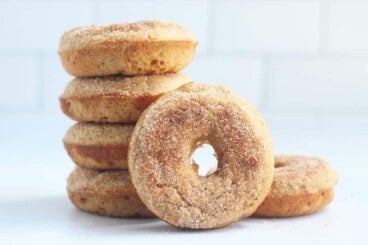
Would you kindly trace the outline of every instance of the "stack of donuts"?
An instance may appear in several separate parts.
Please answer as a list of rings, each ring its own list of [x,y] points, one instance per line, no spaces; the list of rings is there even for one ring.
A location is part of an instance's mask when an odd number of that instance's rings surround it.
[[[143,21],[135,23],[82,27],[67,31],[60,40],[59,53],[63,66],[68,73],[76,77],[67,86],[60,98],[60,103],[63,113],[78,122],[69,129],[64,138],[64,145],[68,154],[77,166],[68,177],[67,190],[70,200],[80,209],[96,214],[119,217],[157,217],[176,227],[191,229],[209,229],[223,227],[248,216],[281,217],[304,215],[318,211],[333,199],[333,188],[337,181],[337,173],[321,158],[286,155],[274,156],[269,133],[262,118],[253,106],[244,99],[222,86],[198,84],[178,72],[190,63],[194,55],[197,43],[191,34],[176,24],[153,21]],[[203,144],[211,144],[215,150],[218,163],[217,171],[207,176],[198,176],[198,165],[191,160],[192,153]]]
[[[64,145],[70,157],[78,167],[70,174],[68,185],[68,194],[73,203],[78,207],[84,210],[99,214],[123,217],[136,216],[152,216],[151,212],[147,210],[139,199],[127,172],[127,154],[129,141],[135,124],[143,110],[159,97],[164,94],[190,82],[189,78],[177,72],[181,70],[189,64],[193,57],[197,43],[189,33],[178,25],[159,22],[146,21],[136,23],[105,26],[99,27],[95,26],[76,28],[65,33],[61,39],[59,53],[63,66],[68,73],[76,77],[67,86],[60,98],[61,110],[68,116],[78,122],[69,129],[64,138]]]

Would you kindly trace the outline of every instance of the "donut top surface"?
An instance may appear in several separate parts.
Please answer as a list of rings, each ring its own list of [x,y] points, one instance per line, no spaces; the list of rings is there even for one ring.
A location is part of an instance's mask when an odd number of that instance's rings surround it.
[[[296,195],[306,193],[312,193],[332,188],[337,183],[338,177],[337,173],[331,168],[327,162],[320,158],[314,157],[287,155],[279,155],[275,157],[275,173],[270,195]]]
[[[67,86],[62,96],[61,97],[85,96],[108,95],[114,95],[135,96],[153,94],[161,94],[168,91],[173,90],[184,84],[191,82],[190,78],[178,73],[169,73],[171,74],[159,75],[151,75],[147,76],[145,75],[129,77],[125,76],[108,76],[100,77],[78,78],[73,79]]]
[[[272,180],[274,159],[270,137],[262,119],[253,106],[224,87],[218,86],[190,83],[162,96],[152,104],[141,116],[133,132],[129,147],[128,164],[133,182],[142,200],[150,210],[170,224],[180,227],[202,229],[222,227],[252,213],[268,193]],[[218,161],[217,171],[206,177],[198,176],[196,168],[192,166],[190,159],[192,154],[199,144],[208,141],[215,150]]]
[[[255,108],[242,98],[236,95],[226,88],[222,86],[192,83],[189,83],[183,86],[169,94],[163,95],[155,104],[145,111],[145,120],[140,120],[146,127],[140,128],[138,138],[144,137],[148,135],[152,134],[152,128],[164,127],[166,125],[172,126],[166,117],[161,117],[161,115],[166,113],[171,117],[176,117],[177,121],[187,120],[187,116],[184,112],[186,110],[190,111],[191,105],[188,103],[200,104],[202,108],[203,112],[198,111],[198,114],[209,114],[207,118],[202,117],[203,120],[207,120],[208,127],[217,127],[222,126],[229,130],[243,131],[250,138],[254,138],[259,137],[266,142],[265,146],[267,149],[261,148],[251,148],[255,143],[258,144],[257,139],[249,140],[249,153],[254,159],[259,160],[263,158],[262,153],[273,148],[263,120]],[[247,116],[246,120],[253,121],[254,125],[246,125],[239,119],[236,124],[228,125],[226,124],[229,117],[234,115],[225,114],[221,115],[216,115],[215,111],[219,108],[225,107],[232,108],[235,112],[240,106],[241,110],[247,111]],[[237,155],[239,151],[243,149],[246,142],[241,142],[244,144],[231,144],[232,148],[227,153]],[[166,106],[166,104],[176,104],[189,102],[183,106],[187,109],[178,107],[183,110],[183,113]],[[208,143],[206,139],[203,143],[200,139],[196,144],[192,146],[191,151],[193,153],[199,144]],[[140,146],[144,148],[157,147],[156,142],[152,140],[152,144]],[[192,138],[192,135],[189,134],[185,135],[181,135],[183,140],[188,140]],[[179,125],[173,129],[178,132],[186,126]],[[236,139],[227,138],[222,139],[229,144]],[[167,137],[169,136],[157,135],[157,138]],[[153,149],[140,149],[144,151],[150,151]],[[186,132],[191,133],[190,130],[183,130]],[[259,176],[254,176],[256,181]],[[159,133],[164,130],[158,130]],[[215,101],[218,103],[211,103]],[[210,144],[216,148],[212,143]]]
[[[76,167],[70,175],[68,179],[68,189],[71,191],[77,191],[83,189],[84,192],[93,192],[97,190],[100,193],[106,192],[107,193],[112,193],[116,190],[117,191],[123,188],[130,188],[134,190],[134,186],[132,184],[129,176],[128,171],[122,170],[115,170],[97,171],[84,168],[80,167]]]
[[[67,132],[63,140],[68,143],[93,145],[96,144],[118,144],[122,142],[128,142],[132,132],[134,128],[134,124],[108,124],[86,123],[77,123],[70,128]]]
[[[69,50],[88,46],[99,43],[109,42],[130,41],[189,41],[194,43],[198,43],[190,33],[180,26],[176,24],[159,21],[151,21],[147,20],[133,23],[124,23],[100,26],[94,25],[74,28],[64,33],[60,40],[59,51]]]

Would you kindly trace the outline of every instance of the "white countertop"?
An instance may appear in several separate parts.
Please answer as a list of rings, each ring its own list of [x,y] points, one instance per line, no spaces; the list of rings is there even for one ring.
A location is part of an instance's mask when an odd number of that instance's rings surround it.
[[[265,116],[272,135],[276,152],[316,155],[326,158],[340,174],[340,180],[336,188],[336,196],[334,202],[319,213],[303,217],[279,219],[270,219],[248,218],[223,229],[204,231],[188,231],[176,229],[157,219],[123,219],[98,216],[79,211],[67,199],[65,188],[66,177],[73,167],[62,146],[61,139],[71,122],[61,116],[44,117],[15,115],[0,118],[0,128],[1,132],[0,145],[0,244],[37,244],[48,243],[73,244],[88,241],[90,245],[97,244],[113,244],[146,243],[150,244],[163,243],[172,243],[181,244],[196,243],[217,244],[246,242],[250,244],[368,244],[365,223],[368,219],[368,192],[366,188],[368,181],[368,118],[349,119],[345,118],[328,118],[318,122],[310,118],[282,116]]]

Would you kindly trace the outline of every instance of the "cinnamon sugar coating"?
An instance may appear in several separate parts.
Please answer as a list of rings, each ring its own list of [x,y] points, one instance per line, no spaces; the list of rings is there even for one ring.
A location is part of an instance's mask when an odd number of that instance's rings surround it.
[[[337,173],[331,168],[327,162],[320,158],[314,157],[287,155],[279,155],[275,157],[275,169],[274,178],[270,192],[262,204],[257,210],[254,216],[271,217],[284,217],[304,215],[313,213],[321,209],[332,201],[334,195],[333,186],[337,183],[338,177]]]
[[[123,170],[97,171],[78,167],[68,176],[67,187],[68,196],[75,206],[85,211],[106,216],[125,217],[155,217],[143,204],[140,200],[130,180],[128,172]]]
[[[253,213],[263,200],[269,191],[272,181],[274,160],[270,136],[261,117],[250,104],[224,87],[198,84],[186,84],[180,88],[161,97],[145,110],[136,125],[131,138],[128,154],[128,166],[134,186],[145,205],[154,213],[169,224],[182,228],[197,229],[207,229],[223,227]],[[210,176],[200,177],[190,163],[190,156],[201,142],[208,142],[214,147],[218,161],[218,170]]]
[[[69,83],[65,89],[64,93],[60,97],[60,103],[62,111],[68,116],[76,121],[85,122],[93,122],[126,123],[137,121],[142,111],[146,108],[155,100],[160,96],[165,93],[176,89],[182,85],[191,82],[189,78],[181,74],[170,73],[163,75],[139,76],[130,77],[120,76],[93,77],[89,78],[76,78]]]
[[[127,169],[127,150],[131,134],[134,128],[134,124],[127,124],[85,123],[77,123],[68,130],[63,141],[68,154],[75,163],[81,166],[92,169],[100,170],[123,169]]]
[[[170,72],[178,72],[190,63],[194,55],[197,42],[190,33],[183,28],[175,24],[156,21],[140,21],[142,22],[116,24],[104,26],[90,26],[74,28],[64,33],[60,40],[59,51],[59,56],[66,71],[72,75],[80,77],[111,75],[117,74],[132,75],[157,74],[162,74]]]

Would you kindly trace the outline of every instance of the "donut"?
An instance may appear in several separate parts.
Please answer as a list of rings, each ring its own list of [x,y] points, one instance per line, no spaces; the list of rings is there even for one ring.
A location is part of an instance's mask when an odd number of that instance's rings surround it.
[[[69,156],[77,165],[88,168],[98,170],[127,169],[127,150],[131,134],[134,128],[134,124],[113,124],[81,123],[75,123],[67,132],[63,140],[64,146]]]
[[[174,90],[182,85],[190,82],[190,79],[184,75],[171,73],[164,75],[138,76],[131,77],[115,76],[84,78],[76,78],[69,83],[60,98],[60,103],[62,111],[69,117],[77,121],[84,122],[94,122],[123,123],[136,122],[144,109],[160,96],[165,93]]]
[[[67,182],[67,189],[68,197],[75,206],[82,210],[92,213],[106,216],[123,217],[155,217],[143,204],[139,198],[134,187],[131,182],[127,171],[121,170],[97,171],[79,167],[76,167],[69,176]]]
[[[191,34],[177,24],[161,22],[162,21],[142,21],[134,23],[125,23],[102,26],[92,26],[78,27],[65,32],[61,38],[58,51],[63,67],[69,74],[79,77],[112,75],[117,74],[130,75],[161,74],[180,71],[190,63],[194,55],[197,44],[197,42]]]
[[[337,183],[338,177],[337,173],[329,166],[327,162],[320,158],[315,157],[288,155],[279,155],[275,157],[275,170],[273,183],[270,192],[263,202],[257,210],[254,215],[260,217],[288,217],[305,215],[313,213],[321,209],[332,201],[334,196],[333,186]]]
[[[149,106],[140,117],[132,134],[128,150],[128,166],[133,184],[136,188],[139,196],[148,209],[167,223],[177,227],[191,229],[207,229],[223,227],[244,217],[251,215],[265,198],[271,186],[274,167],[274,159],[270,136],[261,117],[250,104],[224,87],[191,83],[161,97]],[[207,176],[199,176],[196,170],[191,165],[190,157],[197,147],[203,143],[207,143],[214,147],[218,162],[217,171]]]

